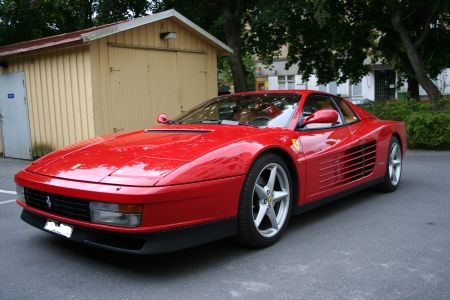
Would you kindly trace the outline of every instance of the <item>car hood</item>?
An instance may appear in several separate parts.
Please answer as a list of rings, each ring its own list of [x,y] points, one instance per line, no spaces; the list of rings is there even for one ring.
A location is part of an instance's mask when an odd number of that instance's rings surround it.
[[[213,150],[240,139],[260,133],[261,129],[252,127],[220,125],[182,126],[167,126],[156,126],[149,129],[113,136],[107,136],[84,141],[67,147],[43,157],[27,167],[27,171],[53,177],[81,181],[117,184],[122,183],[124,178],[135,178],[134,182],[141,186],[152,186],[168,174],[179,167]]]

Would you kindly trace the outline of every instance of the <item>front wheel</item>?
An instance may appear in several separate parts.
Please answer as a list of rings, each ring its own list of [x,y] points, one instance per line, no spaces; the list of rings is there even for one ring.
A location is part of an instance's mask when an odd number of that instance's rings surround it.
[[[280,238],[286,227],[290,214],[292,198],[291,180],[287,166],[283,160],[276,154],[266,153],[257,158],[251,167],[242,188],[239,205],[238,218],[238,232],[236,236],[236,240],[243,244],[255,247],[266,247],[272,245]]]
[[[384,181],[378,185],[379,190],[386,192],[391,192],[395,191],[398,186],[400,182],[402,167],[402,153],[400,144],[397,138],[393,136],[390,141],[389,151],[387,161],[386,172],[384,177]]]

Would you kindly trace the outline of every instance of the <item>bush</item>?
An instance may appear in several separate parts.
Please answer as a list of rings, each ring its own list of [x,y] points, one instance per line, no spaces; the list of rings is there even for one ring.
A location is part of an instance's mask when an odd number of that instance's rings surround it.
[[[432,104],[429,102],[420,102],[414,99],[404,100],[394,99],[386,101],[376,101],[374,106],[366,109],[381,119],[403,121],[406,125],[409,146],[433,148],[450,148],[450,99],[443,99],[440,104],[440,110],[434,113]]]
[[[450,147],[450,113],[442,113],[424,112],[420,113],[414,112],[407,119],[406,124],[409,144],[413,146],[424,146],[433,148],[436,147]]]

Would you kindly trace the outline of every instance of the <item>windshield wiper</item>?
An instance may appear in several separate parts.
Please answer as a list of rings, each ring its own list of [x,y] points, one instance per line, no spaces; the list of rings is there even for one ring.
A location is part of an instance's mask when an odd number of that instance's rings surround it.
[[[164,124],[175,125],[176,124],[177,125],[181,123],[174,121],[170,119],[167,119],[164,123]]]
[[[212,120],[201,120],[192,122],[191,124],[222,124],[222,120],[210,119]]]

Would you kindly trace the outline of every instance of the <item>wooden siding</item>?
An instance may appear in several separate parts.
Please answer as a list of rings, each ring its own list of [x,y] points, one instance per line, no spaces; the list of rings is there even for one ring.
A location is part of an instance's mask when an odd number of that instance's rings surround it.
[[[47,50],[6,60],[9,65],[8,69],[0,69],[0,73],[25,72],[32,143],[48,143],[57,148],[91,137],[114,132],[114,128],[125,131],[143,128],[156,124],[157,113],[164,112],[172,117],[191,107],[217,95],[217,62],[218,50],[210,44],[196,31],[185,26],[175,18],[169,18],[98,39],[87,44],[59,50]],[[169,31],[178,33],[175,39],[160,39],[159,33]],[[0,153],[2,148],[0,136]],[[200,82],[193,81],[196,77]]]
[[[176,73],[176,53],[170,52],[138,50],[139,49],[114,48],[109,49],[110,66],[110,78],[111,94],[109,110],[113,120],[115,131],[129,131],[144,128],[155,123],[156,117],[160,112],[165,112],[169,115],[175,115],[179,113],[179,104],[177,100],[177,81],[173,80]]]
[[[138,129],[156,124],[157,113],[163,112],[173,117],[181,112],[182,98],[189,94],[188,107],[182,107],[185,110],[210,98],[217,96],[217,50],[192,32],[169,19],[148,24],[90,42],[93,86],[95,133],[97,135],[112,133],[114,129],[126,131]],[[187,69],[197,76],[199,72],[204,70],[203,91],[199,91],[182,83],[191,81]],[[160,39],[159,33],[169,31],[177,33],[177,37],[173,39]],[[202,56],[202,68],[198,67],[199,59],[190,60],[185,58],[192,55]],[[127,81],[131,84],[126,87],[119,87],[118,82]],[[132,99],[134,105],[126,105]],[[178,71],[181,66],[184,72]],[[134,120],[140,118],[140,121]]]
[[[94,128],[92,104],[92,92],[89,50],[88,46],[78,47],[31,55],[7,60],[9,67],[5,70],[4,74],[24,71],[29,112],[31,136],[32,144],[41,143],[51,144],[54,148],[59,148],[81,140],[94,136]]]

